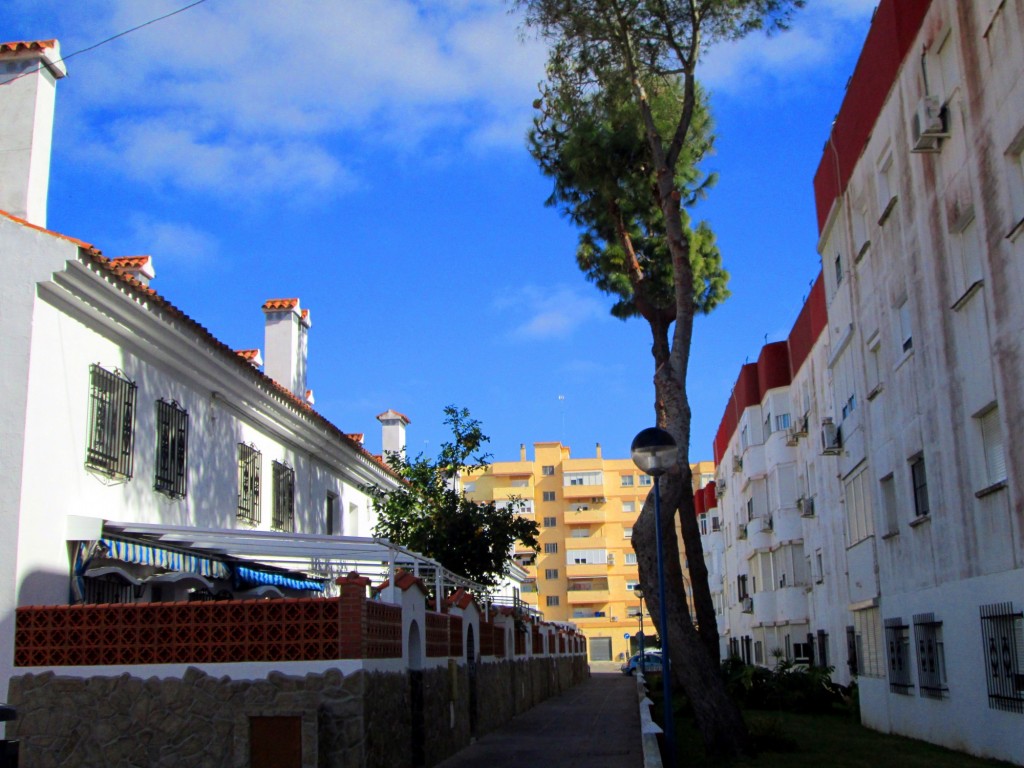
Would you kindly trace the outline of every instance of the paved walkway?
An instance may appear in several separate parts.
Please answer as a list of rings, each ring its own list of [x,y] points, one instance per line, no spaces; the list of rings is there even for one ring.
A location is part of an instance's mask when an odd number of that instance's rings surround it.
[[[483,736],[473,744],[437,766],[437,768],[496,768],[534,766],[549,768],[641,768],[643,761],[635,680],[605,665],[591,665],[592,675],[588,680],[563,694],[542,703],[515,718],[499,729]]]

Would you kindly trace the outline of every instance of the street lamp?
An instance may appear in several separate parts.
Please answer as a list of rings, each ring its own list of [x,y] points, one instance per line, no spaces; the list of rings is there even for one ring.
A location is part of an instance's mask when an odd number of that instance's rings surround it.
[[[639,586],[634,586],[634,594],[640,599],[639,625],[639,665],[642,674],[646,675],[645,660],[645,638],[644,629],[643,606],[643,589]]]
[[[664,429],[653,427],[643,430],[635,436],[630,449],[631,457],[637,467],[654,478],[656,541],[660,621],[659,632],[661,639],[663,698],[663,729],[668,756],[667,765],[675,765],[674,725],[672,720],[669,639],[667,623],[667,612],[661,522],[659,477],[677,463],[677,444],[672,435]]]

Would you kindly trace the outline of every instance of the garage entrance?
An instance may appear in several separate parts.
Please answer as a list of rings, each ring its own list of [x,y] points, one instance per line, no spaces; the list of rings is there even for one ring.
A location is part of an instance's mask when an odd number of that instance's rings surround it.
[[[591,662],[602,661],[612,661],[612,639],[609,637],[598,637],[596,638],[590,638],[589,656]]]

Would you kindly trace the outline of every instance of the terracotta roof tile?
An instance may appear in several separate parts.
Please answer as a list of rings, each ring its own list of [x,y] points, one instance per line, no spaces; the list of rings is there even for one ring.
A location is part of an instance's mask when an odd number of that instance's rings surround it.
[[[389,410],[375,416],[378,420],[387,419],[393,419],[397,418],[401,420],[406,424],[411,423],[411,420],[406,416],[390,408]]]
[[[256,361],[258,360],[262,361],[261,350],[257,349],[246,349],[244,350],[236,350],[236,354],[238,355],[251,364],[257,364]]]
[[[150,263],[151,257],[147,255],[131,256],[115,257],[110,259],[111,264],[115,266],[131,269],[139,269]]]
[[[289,299],[273,299],[267,300],[262,306],[263,311],[278,311],[295,309],[299,304],[299,298],[291,298]]]
[[[376,464],[396,480],[402,480],[381,458],[370,453],[331,422],[312,408],[309,404],[259,370],[214,336],[211,332],[157,292],[115,265],[94,246],[81,240],[52,231],[26,221],[0,209],[0,215],[25,227],[76,245],[85,259],[138,298],[146,300],[142,303],[146,311],[158,312],[169,322],[179,321],[193,330],[202,342],[234,362],[251,377],[256,385],[266,390],[269,395],[283,401],[330,433],[337,439],[353,447],[360,455]]]
[[[32,41],[16,41],[0,43],[0,53],[12,53],[24,50],[38,50],[51,49],[56,47],[56,39]]]

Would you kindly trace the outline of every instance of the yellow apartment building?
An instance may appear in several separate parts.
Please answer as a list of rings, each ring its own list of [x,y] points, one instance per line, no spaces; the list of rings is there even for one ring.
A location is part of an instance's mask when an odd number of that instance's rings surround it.
[[[500,461],[465,477],[463,487],[469,499],[502,502],[518,496],[526,501],[526,512],[538,522],[540,553],[517,546],[516,561],[531,574],[523,589],[522,599],[541,610],[547,620],[573,622],[587,635],[590,661],[618,660],[634,652],[641,619],[641,602],[632,591],[639,581],[636,557],[631,543],[632,527],[652,486],[652,478],[639,471],[630,459],[604,459],[599,443],[594,458],[571,458],[569,447],[557,442],[536,442],[533,461],[527,459],[526,445],[521,446],[519,461]],[[692,464],[695,488],[713,479],[713,461]],[[648,636],[656,634],[644,604],[644,631]]]

